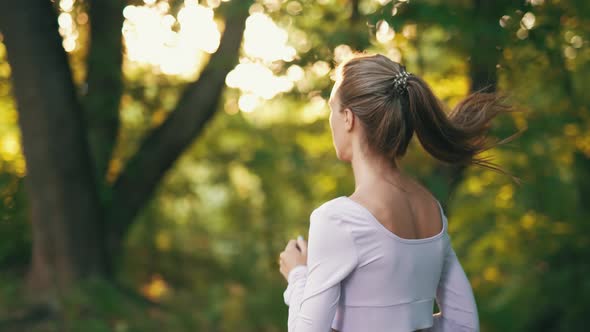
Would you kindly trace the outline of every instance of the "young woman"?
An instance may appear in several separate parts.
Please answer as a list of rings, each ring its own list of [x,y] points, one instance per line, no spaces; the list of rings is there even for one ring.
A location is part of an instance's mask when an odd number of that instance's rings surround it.
[[[329,101],[332,136],[337,156],[340,160],[352,163],[356,189],[353,194],[332,199],[313,211],[310,218],[309,243],[302,239],[290,240],[280,256],[280,271],[289,282],[283,298],[289,307],[288,332],[339,332],[479,331],[478,313],[471,286],[453,250],[447,230],[447,219],[439,202],[429,191],[400,170],[399,161],[404,155],[414,132],[425,150],[437,159],[449,164],[475,164],[500,171],[494,164],[476,155],[492,147],[485,137],[490,122],[497,114],[512,111],[496,94],[474,93],[464,100],[448,115],[425,81],[406,71],[403,66],[381,55],[358,55],[338,66],[338,76]],[[434,300],[441,312],[433,315]],[[514,135],[496,144],[501,144],[514,139]]]

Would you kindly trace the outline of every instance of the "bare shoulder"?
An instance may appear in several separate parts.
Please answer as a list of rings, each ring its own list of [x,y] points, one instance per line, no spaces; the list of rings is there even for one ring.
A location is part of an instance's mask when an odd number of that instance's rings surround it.
[[[436,197],[432,194],[430,190],[417,180],[411,177],[407,177],[407,181],[411,184],[414,190],[415,195],[420,196],[424,199],[426,200],[437,201]]]
[[[440,213],[437,201],[434,195],[423,185],[416,180],[408,176],[402,179],[395,185],[386,184],[374,186],[355,193],[354,199],[367,208],[375,218],[387,229],[399,237],[410,239],[416,239],[429,237],[437,234],[441,231]]]

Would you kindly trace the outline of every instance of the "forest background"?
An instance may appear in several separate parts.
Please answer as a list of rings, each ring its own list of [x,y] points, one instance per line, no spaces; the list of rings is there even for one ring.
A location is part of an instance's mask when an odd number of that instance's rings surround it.
[[[490,151],[493,161],[523,181],[519,186],[507,176],[479,168],[453,167],[436,162],[414,141],[402,167],[425,184],[444,205],[454,246],[474,288],[483,331],[579,331],[585,328],[590,297],[590,95],[582,90],[590,84],[590,2],[582,0],[423,0],[419,1],[363,0],[61,0],[43,1],[23,0],[0,2],[0,331],[286,331],[287,309],[281,295],[287,284],[278,271],[277,256],[290,238],[307,233],[310,212],[326,200],[353,192],[352,169],[336,159],[330,136],[327,101],[333,82],[333,68],[356,51],[385,54],[428,82],[449,110],[472,91],[500,91],[521,112],[495,120],[490,134],[499,139],[523,130],[519,139]]]

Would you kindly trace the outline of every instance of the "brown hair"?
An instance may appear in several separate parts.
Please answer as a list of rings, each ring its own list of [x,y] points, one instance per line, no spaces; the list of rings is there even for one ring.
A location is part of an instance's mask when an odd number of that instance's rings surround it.
[[[427,83],[421,78],[413,74],[407,78],[407,94],[398,94],[394,88],[394,76],[402,70],[401,65],[380,54],[374,55],[357,54],[337,67],[339,83],[338,95],[342,109],[349,108],[360,120],[364,127],[368,145],[377,152],[386,156],[392,160],[405,154],[409,143],[415,131],[422,146],[431,155],[444,163],[467,166],[473,164],[506,174],[499,166],[491,162],[490,158],[478,157],[478,154],[500,144],[507,143],[517,137],[521,131],[501,141],[489,144],[487,134],[492,119],[499,114],[514,111],[512,107],[504,102],[506,97],[497,93],[475,92],[466,97],[447,115],[444,110],[444,104],[436,97]],[[517,178],[511,177],[518,182]]]

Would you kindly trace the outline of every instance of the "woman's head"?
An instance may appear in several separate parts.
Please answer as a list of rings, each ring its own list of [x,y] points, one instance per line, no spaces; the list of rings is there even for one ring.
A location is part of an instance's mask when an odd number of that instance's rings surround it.
[[[401,70],[401,65],[381,55],[368,56],[364,55],[358,55],[337,67],[337,79],[333,89],[330,104],[332,111],[331,121],[335,146],[340,159],[347,160],[352,159],[352,146],[354,139],[359,139],[366,152],[384,156],[394,162],[396,158],[404,155],[408,144],[413,134],[413,124],[408,113],[404,112],[402,104],[405,100],[397,96],[393,85],[395,77]],[[413,79],[409,77],[408,84]]]
[[[442,102],[435,96],[426,82],[416,75],[410,74],[406,80],[406,88],[404,92],[396,91],[394,84],[395,76],[404,70],[403,66],[382,55],[370,55],[360,54],[338,65],[337,76],[330,99],[330,121],[335,148],[340,160],[351,161],[356,150],[386,158],[395,166],[396,160],[405,155],[409,143],[415,131],[421,144],[427,152],[439,160],[451,164],[475,164],[503,172],[487,159],[476,157],[477,154],[494,146],[488,143],[486,136],[490,121],[498,114],[511,111],[510,106],[503,104],[505,98],[493,93],[473,93],[463,100],[447,115]],[[495,144],[506,143],[517,137],[515,134]]]

